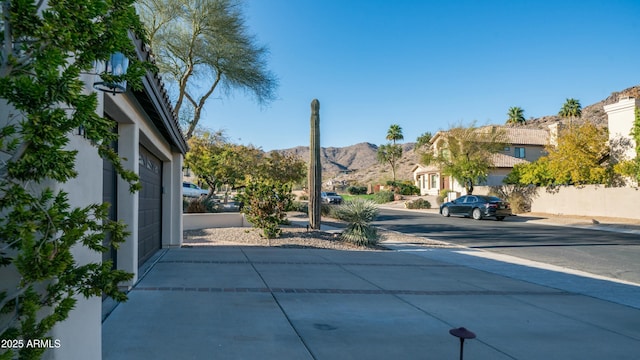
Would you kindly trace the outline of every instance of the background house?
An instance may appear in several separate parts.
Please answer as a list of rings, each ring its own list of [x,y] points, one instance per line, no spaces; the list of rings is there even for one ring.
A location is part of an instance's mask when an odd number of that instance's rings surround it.
[[[557,140],[557,125],[553,124],[549,129],[533,129],[510,127],[500,127],[504,130],[507,143],[501,152],[494,154],[492,161],[494,165],[488,175],[486,182],[478,184],[492,186],[502,184],[502,180],[511,172],[515,164],[532,162],[544,155],[544,146]],[[464,193],[464,186],[460,184],[450,176],[442,174],[438,166],[417,164],[412,169],[413,177],[415,184],[420,190],[421,195],[436,195],[443,189],[449,189],[457,192]],[[437,132],[430,142],[431,148],[436,151],[443,141],[442,132]]]
[[[611,157],[614,162],[618,162],[632,159],[639,155],[635,153],[637,144],[631,135],[634,126],[636,109],[640,108],[640,100],[629,96],[624,96],[615,103],[603,106],[607,115],[608,121],[609,144],[611,148]],[[637,186],[638,182],[632,179],[627,179],[627,183],[633,186]]]

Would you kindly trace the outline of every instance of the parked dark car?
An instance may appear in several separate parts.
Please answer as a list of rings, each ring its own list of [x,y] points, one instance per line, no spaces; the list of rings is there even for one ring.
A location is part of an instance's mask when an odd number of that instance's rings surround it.
[[[341,196],[334,192],[321,192],[321,198],[322,202],[329,204],[341,204],[343,200]]]
[[[512,215],[512,212],[509,204],[497,197],[490,196],[470,195],[464,195],[450,202],[443,203],[440,207],[440,214],[446,217],[453,215],[462,215],[466,217],[472,217],[477,220],[480,220],[485,217],[494,217],[498,220],[502,220],[506,217]]]

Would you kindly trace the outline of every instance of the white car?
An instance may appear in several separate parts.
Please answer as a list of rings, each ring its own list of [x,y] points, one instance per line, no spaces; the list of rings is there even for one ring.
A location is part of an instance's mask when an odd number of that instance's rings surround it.
[[[341,204],[343,200],[341,196],[334,192],[321,192],[321,198],[322,202],[329,204]]]
[[[194,184],[190,182],[183,182],[183,196],[188,197],[193,197],[197,198],[203,195],[207,195],[209,190],[205,190]]]

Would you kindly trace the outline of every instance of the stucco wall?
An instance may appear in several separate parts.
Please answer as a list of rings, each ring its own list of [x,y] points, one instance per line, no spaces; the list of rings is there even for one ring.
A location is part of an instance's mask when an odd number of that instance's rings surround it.
[[[577,215],[584,216],[619,217],[623,218],[640,219],[640,215],[637,211],[640,200],[640,189],[630,187],[612,188],[596,185],[591,185],[582,187],[565,186],[549,190],[545,188],[540,188],[532,203],[531,211],[555,214]]]
[[[242,213],[208,213],[204,214],[183,214],[183,230],[193,230],[209,228],[232,227],[247,227],[251,226]]]
[[[564,186],[551,189],[540,187],[532,200],[531,207],[531,212],[536,212],[552,214],[600,217],[616,217],[632,219],[640,219],[640,214],[637,210],[640,202],[640,188],[626,187],[611,188],[600,185],[587,185],[582,187]],[[487,195],[490,187],[479,186],[474,188],[474,195]]]

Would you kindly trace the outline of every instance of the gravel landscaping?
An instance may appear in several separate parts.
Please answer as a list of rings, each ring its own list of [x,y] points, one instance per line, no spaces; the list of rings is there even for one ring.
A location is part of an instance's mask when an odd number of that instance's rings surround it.
[[[206,246],[236,246],[240,245],[253,246],[293,247],[302,248],[318,248],[359,251],[385,251],[384,242],[388,241],[417,244],[429,247],[455,247],[449,244],[424,238],[406,235],[391,231],[379,229],[381,237],[379,245],[372,247],[365,247],[345,242],[340,239],[339,231],[308,231],[305,227],[293,225],[282,226],[282,233],[280,237],[275,239],[266,239],[262,237],[260,229],[245,227],[211,228],[199,230],[188,230],[184,232],[183,247]],[[300,219],[294,217],[290,219]]]

